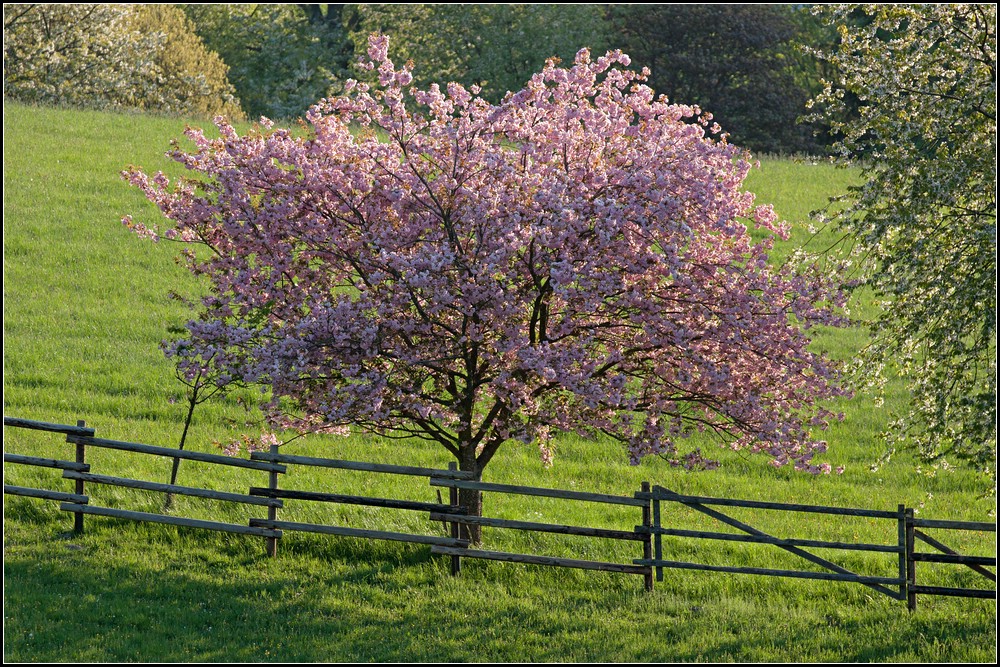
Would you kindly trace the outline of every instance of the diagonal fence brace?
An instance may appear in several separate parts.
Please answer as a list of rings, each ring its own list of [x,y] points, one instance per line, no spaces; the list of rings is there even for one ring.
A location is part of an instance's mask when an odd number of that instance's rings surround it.
[[[682,504],[746,533],[761,537],[775,537],[739,521],[717,510],[705,506],[699,503],[687,501],[677,501]],[[834,563],[795,546],[780,543],[776,546],[815,564],[840,574],[860,576]],[[899,592],[878,584],[859,582],[870,588],[897,600],[902,599]],[[667,488],[657,485],[653,489],[671,494],[680,495]]]

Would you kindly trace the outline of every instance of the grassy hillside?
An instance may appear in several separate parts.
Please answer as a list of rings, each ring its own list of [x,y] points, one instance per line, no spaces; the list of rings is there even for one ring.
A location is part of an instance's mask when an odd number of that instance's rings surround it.
[[[5,496],[5,659],[17,661],[879,661],[988,661],[996,655],[995,602],[926,597],[916,614],[859,586],[675,571],[650,596],[638,578],[471,561],[457,580],[423,547],[294,534],[283,539],[278,560],[264,558],[259,540],[93,518],[80,538],[66,534],[72,519],[50,502]],[[185,125],[176,119],[6,105],[4,111],[4,414],[67,424],[84,418],[102,437],[175,446],[182,428],[184,391],[157,346],[169,327],[184,322],[188,312],[167,293],[197,294],[198,286],[174,260],[178,246],[139,241],[118,222],[125,213],[152,222],[158,214],[117,175],[128,164],[178,173],[163,154]],[[932,477],[916,473],[913,462],[900,454],[875,472],[869,466],[882,452],[878,435],[903,397],[897,385],[882,408],[863,395],[836,405],[847,417],[831,429],[825,462],[846,467],[844,475],[813,478],[723,451],[724,469],[703,475],[678,472],[656,459],[631,468],[623,451],[610,443],[560,439],[553,468],[545,469],[531,447],[513,445],[501,452],[486,471],[486,481],[630,494],[645,480],[685,493],[890,509],[903,502],[927,517],[982,520],[996,512],[980,478],[962,471]],[[786,218],[799,223],[857,176],[829,165],[766,161],[748,186]],[[442,449],[361,437],[314,439],[288,446],[298,454],[440,466],[449,460]],[[281,518],[396,530],[433,531],[425,517],[364,508],[307,506],[283,511]],[[495,500],[488,510],[522,519],[631,528],[635,517],[544,502]],[[199,408],[188,447],[205,451],[249,429],[236,395]],[[300,472],[296,487],[360,492],[359,484],[388,496],[433,500],[426,483]],[[584,558],[600,557],[572,539],[512,535],[487,531],[486,548],[535,551]],[[92,458],[104,473],[166,481],[169,464],[99,451]],[[4,429],[4,451],[66,458],[70,448],[51,435]],[[689,543],[675,547],[687,559],[771,566],[772,551],[729,547],[701,554]],[[776,534],[818,538],[831,527],[809,520],[748,515],[747,521]],[[259,475],[234,473],[227,478],[185,463],[179,481],[233,490],[263,483]],[[94,486],[95,503],[155,512],[163,501],[154,494]],[[825,331],[815,343],[843,359],[865,343],[859,331]],[[241,522],[247,517],[209,503],[181,500],[177,513]],[[9,469],[4,482],[65,488],[52,472]],[[886,527],[856,520],[837,528],[855,538],[884,539]],[[995,555],[995,537],[966,534],[956,546]],[[935,573],[941,585],[978,585],[955,567]],[[639,555],[612,544],[613,559],[625,562]],[[880,574],[889,565],[858,560],[856,566]],[[791,245],[809,236],[801,223]],[[676,521],[698,525],[698,519],[679,513]]]

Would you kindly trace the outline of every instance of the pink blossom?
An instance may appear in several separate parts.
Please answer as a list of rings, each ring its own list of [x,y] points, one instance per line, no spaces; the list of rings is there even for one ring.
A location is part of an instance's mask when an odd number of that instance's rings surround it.
[[[384,35],[372,34],[368,40],[369,47],[368,52],[369,58],[376,63],[384,62],[388,60],[388,54],[389,38]]]

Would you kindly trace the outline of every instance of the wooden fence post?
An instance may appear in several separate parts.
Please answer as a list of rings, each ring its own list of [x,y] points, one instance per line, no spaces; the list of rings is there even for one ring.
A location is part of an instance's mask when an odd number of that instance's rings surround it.
[[[266,552],[269,557],[275,557],[277,550],[277,537],[266,537]],[[278,472],[272,470],[269,474],[269,484],[268,488],[271,490],[277,490],[278,486]],[[268,521],[275,521],[277,518],[277,508],[272,505],[268,505]],[[279,452],[278,445],[271,445],[269,450],[270,454],[275,455]]]
[[[657,528],[662,527],[661,516],[661,502],[658,496],[653,498],[653,525]],[[662,536],[658,531],[655,537],[655,560],[663,560],[662,543]],[[656,567],[656,580],[662,582],[663,580],[663,567]]]
[[[75,443],[75,461],[80,464],[85,464],[85,445],[78,440]],[[82,534],[84,531],[84,515],[81,511],[74,514],[74,534]],[[75,493],[78,495],[84,495],[84,481],[78,478],[75,482]],[[77,426],[82,427],[86,427],[85,420],[77,420]]]
[[[906,508],[904,504],[899,504],[897,508],[897,535],[899,552],[898,559],[898,571],[901,582],[899,588],[900,600],[907,600],[907,553]]]
[[[652,533],[650,529],[652,525],[651,507],[652,503],[651,499],[647,498],[646,503],[642,508],[642,524],[647,530],[643,544],[643,559],[647,560],[651,559],[653,554],[652,545]],[[644,576],[645,590],[650,592],[654,590],[653,568],[651,565],[648,572]],[[641,484],[641,492],[647,495],[650,491],[650,483],[644,480]]]
[[[914,510],[911,508],[905,510],[906,554],[906,578],[907,606],[909,611],[916,611],[917,603],[917,598],[915,588],[915,563],[914,554],[915,550],[914,519]]]
[[[461,561],[460,557],[456,555],[451,555],[451,574],[456,577],[461,571]],[[458,489],[453,486],[449,488],[449,505],[456,506],[459,504]],[[451,537],[457,539],[460,535],[460,527],[458,522],[451,522],[450,527]],[[456,462],[449,462],[448,467],[449,471],[455,471],[459,468]]]

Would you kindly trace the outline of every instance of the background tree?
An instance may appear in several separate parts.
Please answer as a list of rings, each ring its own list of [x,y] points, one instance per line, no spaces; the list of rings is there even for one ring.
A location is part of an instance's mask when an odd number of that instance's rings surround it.
[[[191,33],[191,26],[180,11],[172,6],[140,5],[31,4],[27,5],[4,5],[4,97],[25,101],[96,107],[125,107],[184,113],[239,115],[239,110],[227,80],[225,64]]]
[[[229,77],[248,117],[293,118],[303,115],[310,105],[332,92],[344,77],[346,67],[353,51],[345,36],[341,15],[345,5],[328,5],[325,11],[318,5],[270,4],[187,4],[182,7],[194,23],[197,34],[230,66]]]
[[[996,479],[996,5],[841,5],[817,9],[841,34],[838,49],[822,54],[841,74],[816,101],[829,123],[843,137],[836,147],[846,160],[861,154],[865,183],[851,192],[850,206],[834,219],[849,235],[863,283],[884,298],[881,314],[870,324],[874,339],[861,360],[876,386],[890,367],[906,378],[912,398],[910,411],[891,426],[888,437],[890,444],[912,446],[927,460],[940,461],[948,457],[968,462]],[[858,117],[844,121],[844,104],[850,95],[858,103]]]
[[[353,8],[355,19],[351,35],[358,53],[366,53],[368,36],[375,31],[390,36],[402,62],[410,58],[421,65],[413,71],[417,85],[453,81],[467,86],[478,85],[484,98],[497,103],[506,92],[520,90],[534,73],[540,70],[548,58],[556,57],[570,62],[580,48],[605,49],[608,41],[600,5],[513,4],[400,4],[396,5],[358,5]]]
[[[153,67],[153,56],[161,41],[154,35],[138,35],[129,30],[129,10],[122,5],[90,5],[76,4],[58,5],[30,4],[24,5],[4,4],[4,98],[36,102],[75,104],[110,105],[128,97],[138,78],[148,76]]]
[[[142,88],[135,107],[197,114],[208,118],[220,113],[236,120],[244,117],[233,87],[227,78],[228,68],[217,53],[208,49],[195,31],[193,24],[177,6],[160,4],[133,5],[129,21],[130,28],[140,35],[163,34],[162,47],[155,52],[154,61],[158,70],[155,85]]]
[[[828,360],[810,351],[803,326],[837,322],[833,309],[842,296],[813,273],[771,268],[766,257],[775,234],[786,234],[770,206],[760,206],[740,187],[751,166],[739,148],[707,139],[691,108],[658,100],[619,51],[593,61],[584,49],[569,69],[550,61],[522,90],[494,106],[458,84],[416,90],[409,65],[398,69],[387,56],[388,39],[372,37],[370,55],[378,84],[348,83],[350,95],[319,104],[308,116],[314,135],[305,139],[265,128],[240,137],[229,124],[220,124],[220,140],[189,130],[196,149],[173,157],[204,178],[171,186],[162,174],[124,173],[176,224],[163,236],[207,247],[205,254],[188,253],[192,270],[208,278],[212,289],[185,337],[170,350],[185,374],[205,366],[223,383],[263,384],[272,392],[266,411],[273,425],[307,431],[360,427],[389,436],[419,438],[440,444],[477,478],[506,441],[536,442],[545,460],[552,457],[552,432],[567,431],[619,440],[635,463],[652,453],[689,468],[715,466],[684,440],[706,430],[734,449],[766,453],[774,464],[819,472],[811,458],[826,447],[812,435],[829,415],[816,400],[838,394]],[[462,491],[462,504],[478,515],[481,494]],[[770,235],[754,244],[744,224],[751,220]],[[125,219],[138,232],[158,238],[156,229]]]
[[[795,42],[808,37],[807,24],[797,15],[803,10],[789,5],[671,4],[608,5],[608,18],[615,45],[630,53],[637,63],[651,68],[650,86],[678,103],[696,104],[713,115],[733,142],[755,151],[782,152],[809,152],[819,149],[811,128],[795,122],[804,113],[809,94],[804,81],[802,57],[796,54]]]

